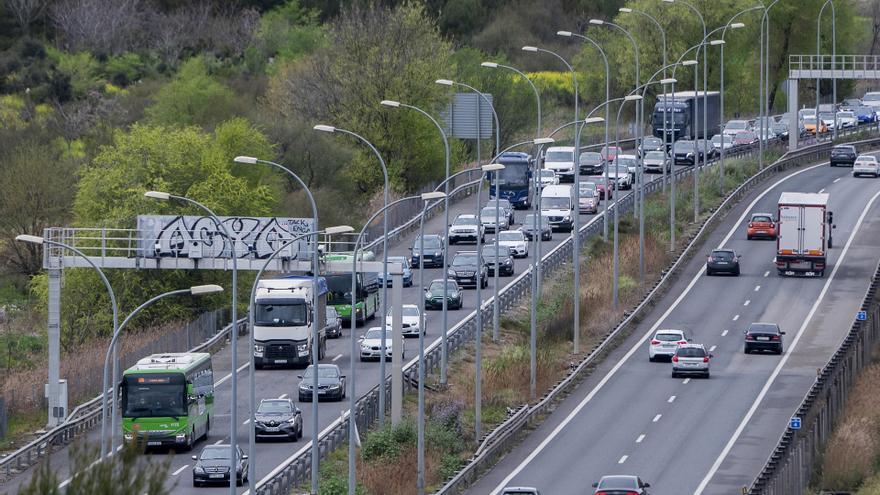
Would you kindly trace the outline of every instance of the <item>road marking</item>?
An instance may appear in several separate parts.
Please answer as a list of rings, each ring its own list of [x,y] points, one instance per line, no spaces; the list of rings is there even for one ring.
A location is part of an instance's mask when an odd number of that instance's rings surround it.
[[[184,465],[172,473],[173,476],[177,476],[187,468],[189,467],[189,464],[186,464]]]
[[[334,362],[338,360],[343,357],[343,354],[340,354],[336,356],[331,360]]]
[[[289,395],[285,393],[286,394],[282,394],[278,397],[279,401],[281,399],[284,399]]]
[[[739,314],[735,315],[732,319],[732,321],[737,321],[739,319],[740,315]]]
[[[757,285],[754,290],[756,292],[760,290],[761,286],[762,285]]]
[[[836,183],[842,179],[840,178],[838,178],[834,180],[833,183]]]
[[[825,192],[825,188],[823,188],[819,190],[818,193],[820,193],[820,194]]]
[[[662,414],[658,414],[653,418],[652,422],[656,423],[657,422],[659,421],[662,416]]]
[[[628,455],[624,455],[619,459],[618,464],[623,464],[628,459]]]
[[[667,402],[670,403],[675,402],[673,401],[677,398],[676,397],[675,395],[671,395]]]
[[[214,443],[214,445],[218,445],[222,444],[224,439],[222,439],[218,440],[218,441]]]
[[[250,423],[250,419],[249,418],[242,423],[244,425],[246,425]]]
[[[636,443],[641,443],[644,439],[646,435],[645,434],[641,434],[636,440]]]
[[[690,380],[690,378],[685,378],[682,382],[682,384],[688,384]]]
[[[764,275],[763,275],[765,278],[769,276],[770,272],[771,271],[765,271]]]
[[[743,305],[744,306],[748,306],[750,304],[750,300],[746,300]]]
[[[722,337],[726,336],[729,332],[729,330],[725,329],[721,334]]]
[[[871,198],[862,212],[836,263],[829,277],[794,338],[786,352],[776,366],[735,431],[695,491],[693,495],[701,495],[723,462],[751,419],[760,404],[784,366],[793,354],[806,328],[822,302],[838,270],[842,266],[851,244],[859,230],[868,211],[879,196],[880,192],[876,192]]]
[[[231,378],[232,374],[230,373],[223,377],[214,384],[215,388],[224,382]],[[237,373],[239,373],[245,369],[249,367],[249,362],[243,365],[236,370]]]

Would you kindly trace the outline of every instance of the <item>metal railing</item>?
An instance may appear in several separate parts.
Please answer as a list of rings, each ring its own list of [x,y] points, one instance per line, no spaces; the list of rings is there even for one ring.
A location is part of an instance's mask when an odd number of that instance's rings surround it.
[[[810,71],[809,72],[817,71],[829,72],[836,71],[859,72],[880,71],[880,55],[827,55],[806,54],[802,55],[789,55],[789,73]]]

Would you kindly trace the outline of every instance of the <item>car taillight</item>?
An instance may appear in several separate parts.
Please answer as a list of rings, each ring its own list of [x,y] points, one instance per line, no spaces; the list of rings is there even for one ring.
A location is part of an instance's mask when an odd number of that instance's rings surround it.
[[[678,341],[677,344],[682,345],[687,344],[687,341],[685,340],[680,340],[682,341]]]
[[[703,359],[704,364],[709,362],[709,358],[710,357],[706,356]]]
[[[753,335],[749,334],[747,334],[745,338],[747,340],[755,340],[755,337]]]
[[[673,356],[672,358],[672,362],[678,362],[678,356]]]
[[[770,338],[775,341],[779,341],[781,337],[779,335],[775,335]]]
[[[651,340],[651,345],[659,345],[661,342],[657,340]]]

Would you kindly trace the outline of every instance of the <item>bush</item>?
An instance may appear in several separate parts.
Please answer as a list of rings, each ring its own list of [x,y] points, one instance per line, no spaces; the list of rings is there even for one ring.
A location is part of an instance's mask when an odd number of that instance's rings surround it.
[[[411,422],[403,422],[396,426],[387,426],[384,428],[373,432],[368,435],[363,442],[361,450],[361,456],[365,461],[369,461],[382,458],[388,460],[392,460],[400,456],[406,446],[415,444],[417,440],[417,434],[415,425]]]
[[[428,413],[434,423],[443,428],[460,435],[462,431],[462,412],[465,406],[464,402],[459,399],[447,399],[433,403]]]
[[[561,104],[572,104],[574,95],[574,87],[572,77],[570,72],[541,71],[527,74],[532,81],[536,86],[541,94],[542,98]]]
[[[146,73],[146,65],[142,60],[140,56],[134,53],[126,53],[121,55],[109,58],[104,66],[102,71],[105,77],[115,85],[120,86],[126,86],[140,79]]]

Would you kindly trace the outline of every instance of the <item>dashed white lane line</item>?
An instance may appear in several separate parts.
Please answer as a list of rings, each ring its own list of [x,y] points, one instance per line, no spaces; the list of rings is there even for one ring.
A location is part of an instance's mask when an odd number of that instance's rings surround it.
[[[729,332],[729,330],[725,329],[721,334],[722,337],[726,336]]]
[[[732,321],[737,321],[739,319],[740,315],[738,314],[733,317]]]
[[[224,382],[231,378],[232,374],[230,373],[223,377],[214,384],[215,388]],[[239,373],[245,369],[249,367],[249,363],[245,363],[235,371]]]
[[[172,473],[173,476],[176,476],[183,472],[183,471],[189,467],[189,464],[186,464],[184,465]]]
[[[764,278],[765,276],[765,278],[769,276],[770,272],[771,271],[765,271],[764,275],[763,276]]]
[[[683,384],[688,384],[690,380],[690,378],[685,378],[682,383]]]
[[[341,354],[340,354],[336,356],[331,360],[334,362],[338,360],[344,356]]]
[[[825,192],[825,188],[823,188],[819,190],[818,193],[820,193],[820,194]]]
[[[748,306],[750,304],[750,300],[746,300],[743,305],[744,306]]]
[[[624,455],[619,459],[618,464],[622,464],[625,463],[628,458],[628,455]]]
[[[662,414],[658,414],[653,418],[652,422],[658,422],[662,416]]]
[[[710,347],[709,352],[714,352],[714,351],[717,347],[718,346],[714,345]]]
[[[222,444],[224,440],[222,439],[218,440],[218,441],[214,443],[214,445],[218,445]]]
[[[286,394],[282,394],[278,397],[279,401],[281,399],[284,399],[289,395],[285,393]]]
[[[756,292],[760,290],[761,286],[762,285],[756,285],[755,289],[753,290]]]
[[[671,395],[667,401],[669,403],[673,403],[677,396],[673,395],[672,396]]]
[[[249,418],[242,423],[244,425],[246,425],[250,423],[250,419]]]
[[[834,180],[833,183],[836,183],[842,179],[840,178],[838,178]]]
[[[641,434],[636,440],[636,443],[641,443],[644,439],[646,435],[645,434]]]

